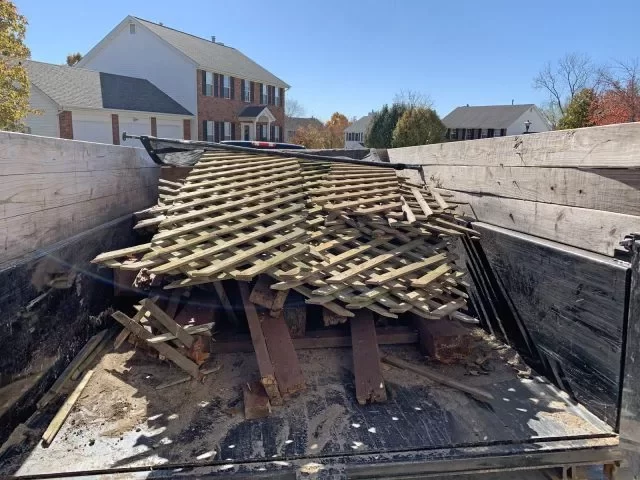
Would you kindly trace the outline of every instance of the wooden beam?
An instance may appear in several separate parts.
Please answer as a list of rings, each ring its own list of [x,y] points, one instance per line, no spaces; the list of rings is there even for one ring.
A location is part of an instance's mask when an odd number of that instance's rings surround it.
[[[152,301],[149,299],[143,299],[141,302],[142,306],[148,310],[155,320],[159,322],[166,330],[174,336],[187,347],[191,347],[194,341],[193,337],[186,332],[183,328],[170,317]]]
[[[247,420],[262,418],[269,416],[271,412],[271,407],[269,398],[261,382],[259,380],[254,382],[243,384],[243,398],[245,418]]]
[[[504,167],[517,166],[595,168],[638,168],[640,164],[640,124],[636,123],[623,124],[567,130],[550,131],[533,135],[520,135],[468,141],[451,142],[413,147],[389,149],[388,152],[391,163],[418,163],[426,166],[437,165],[462,166],[485,166]]]
[[[481,222],[540,237],[594,252],[612,256],[626,234],[640,231],[640,217],[631,215],[521,200],[454,192],[456,199],[467,202],[472,208],[477,219]]]
[[[254,304],[250,301],[248,287],[245,282],[238,282],[239,287],[250,332],[253,348],[255,352],[262,383],[268,395],[272,405],[282,405],[282,400],[276,379],[273,365],[267,347],[257,311]]]
[[[357,402],[362,405],[369,403],[386,401],[387,397],[382,374],[373,315],[369,310],[361,310],[350,320],[356,392]]]
[[[278,387],[281,395],[285,398],[304,390],[306,385],[290,335],[281,310],[277,316],[272,316],[265,312],[261,314],[261,325],[270,358],[272,362]]]

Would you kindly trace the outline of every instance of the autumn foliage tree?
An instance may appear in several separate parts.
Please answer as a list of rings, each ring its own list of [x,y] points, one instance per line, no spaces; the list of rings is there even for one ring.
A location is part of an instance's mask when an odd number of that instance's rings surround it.
[[[8,0],[0,0],[0,130],[22,131],[24,127],[23,120],[29,112],[29,83],[26,70],[20,61],[30,56],[30,52],[24,43],[27,21],[25,17],[19,14],[14,4]]]
[[[344,148],[344,130],[350,124],[346,116],[336,111],[327,122],[320,127],[311,125],[297,130],[292,140],[294,143],[303,145],[308,148],[326,149],[333,148]]]
[[[620,123],[640,121],[640,74],[637,60],[629,63],[617,62],[615,66],[601,71],[600,78],[601,91],[594,100],[591,107],[590,118],[594,125],[604,125]]]
[[[66,60],[66,64],[69,66],[73,66],[77,63],[82,59],[82,54],[79,52],[78,52],[67,55]]]

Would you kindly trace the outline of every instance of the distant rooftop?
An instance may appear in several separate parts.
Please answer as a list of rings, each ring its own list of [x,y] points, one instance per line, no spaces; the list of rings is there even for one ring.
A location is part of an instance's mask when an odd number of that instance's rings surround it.
[[[374,114],[375,113],[371,113],[362,117],[348,126],[345,130],[345,132],[350,133],[366,132],[373,118]]]
[[[536,106],[533,104],[523,104],[519,105],[504,105],[482,106],[466,106],[458,107],[442,119],[443,122],[447,128],[507,128],[513,124],[521,115],[531,108]]]

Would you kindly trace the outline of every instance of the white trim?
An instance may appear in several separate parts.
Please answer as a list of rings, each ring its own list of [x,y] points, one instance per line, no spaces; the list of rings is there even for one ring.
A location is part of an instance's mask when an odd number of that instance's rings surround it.
[[[195,115],[181,114],[177,114],[158,112],[141,111],[127,110],[116,109],[100,108],[92,108],[73,106],[59,106],[60,111],[71,111],[76,110],[90,112],[101,112],[121,114],[130,115],[136,114],[140,114],[149,115],[156,117],[168,117],[175,118],[190,119],[195,118]]]
[[[260,117],[264,114],[267,116],[270,122],[274,122],[276,121],[276,117],[272,114],[267,106],[265,106],[258,114],[253,117],[244,117],[240,116],[238,117],[240,121],[250,122],[254,122]],[[266,110],[266,115],[265,113]]]

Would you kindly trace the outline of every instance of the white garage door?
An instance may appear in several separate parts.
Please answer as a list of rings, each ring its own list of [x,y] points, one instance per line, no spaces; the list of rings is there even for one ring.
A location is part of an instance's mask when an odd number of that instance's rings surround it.
[[[97,115],[91,116],[87,115],[85,116],[72,112],[73,139],[78,140],[100,143],[112,144],[113,142],[110,116],[106,116]]]
[[[157,136],[161,138],[179,139],[183,138],[182,126],[182,122],[180,120],[176,121],[157,119]]]
[[[136,117],[137,120],[123,118],[121,117],[119,125],[120,129],[120,135],[124,132],[131,135],[150,135],[150,117]],[[135,139],[130,139],[124,142],[121,141],[121,145],[140,147],[142,146],[139,140]]]

